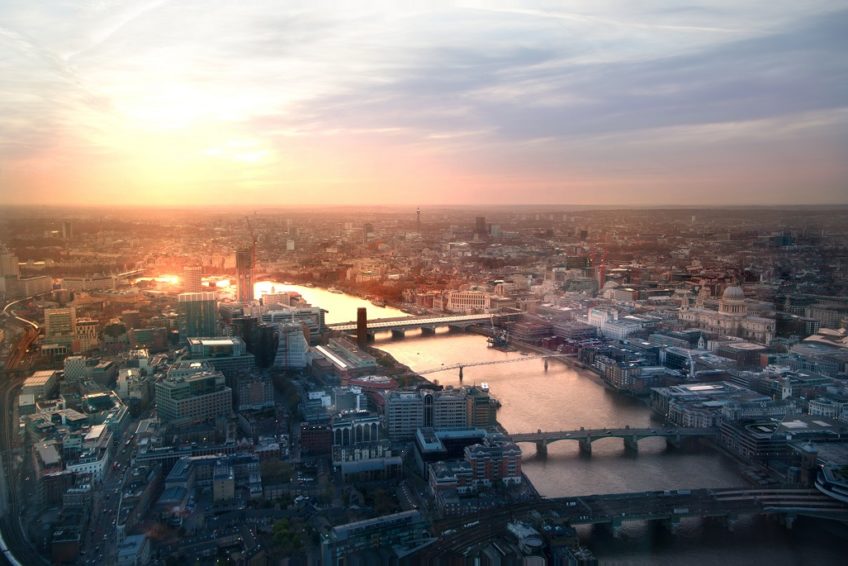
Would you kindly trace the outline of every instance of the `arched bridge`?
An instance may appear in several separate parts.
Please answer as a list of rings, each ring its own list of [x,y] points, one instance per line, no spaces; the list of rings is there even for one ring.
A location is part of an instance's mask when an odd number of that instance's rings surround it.
[[[548,443],[566,440],[573,440],[579,443],[581,454],[591,454],[591,446],[594,441],[611,437],[623,439],[626,450],[634,453],[638,452],[638,441],[644,438],[653,437],[664,437],[669,445],[678,446],[686,439],[692,438],[713,437],[719,432],[716,428],[632,428],[628,426],[623,428],[611,428],[568,430],[562,431],[538,431],[534,433],[520,433],[508,435],[514,443],[529,442],[535,443],[538,455],[546,455]]]

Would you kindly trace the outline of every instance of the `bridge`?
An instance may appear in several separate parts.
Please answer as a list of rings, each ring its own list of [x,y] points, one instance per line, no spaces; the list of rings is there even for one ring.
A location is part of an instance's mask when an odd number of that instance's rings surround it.
[[[565,440],[578,441],[581,454],[590,455],[592,451],[592,443],[603,438],[621,438],[624,442],[625,450],[631,453],[638,453],[638,440],[650,437],[663,437],[670,446],[680,446],[684,440],[691,438],[714,437],[718,431],[714,428],[632,428],[628,426],[621,428],[585,429],[562,431],[538,431],[534,433],[519,433],[509,435],[512,441],[516,443],[527,442],[536,444],[537,455],[547,456],[547,447],[549,443]]]
[[[548,359],[557,359],[576,358],[577,355],[572,353],[564,354],[554,354],[530,355],[501,360],[492,360],[473,362],[466,362],[449,365],[443,365],[439,367],[426,369],[422,371],[414,372],[420,375],[424,375],[442,372],[443,371],[459,369],[459,379],[463,380],[463,369],[469,367],[496,365],[507,364],[540,359],[544,360],[544,370],[548,371]]]
[[[505,531],[507,523],[533,513],[541,513],[548,521],[576,525],[601,525],[611,529],[614,535],[618,534],[623,523],[633,521],[658,521],[674,533],[683,518],[698,517],[705,520],[720,521],[732,531],[739,517],[745,515],[767,515],[781,518],[786,528],[791,528],[797,517],[802,516],[848,522],[848,505],[824,495],[813,489],[801,488],[754,489],[750,488],[721,488],[717,489],[686,489],[543,499],[503,506],[470,516],[448,518],[434,523],[433,530],[438,541],[424,549],[419,555],[422,563],[432,563],[441,558],[461,557],[466,550]]]
[[[471,326],[483,323],[491,323],[510,320],[518,315],[515,314],[474,314],[466,315],[430,316],[377,319],[367,321],[367,332],[369,340],[373,340],[374,334],[380,331],[391,331],[394,338],[402,338],[407,330],[421,329],[423,334],[435,334],[436,328],[446,326],[453,330],[464,330]],[[337,323],[326,325],[329,330],[341,332],[356,332],[358,324],[354,321],[343,323]]]

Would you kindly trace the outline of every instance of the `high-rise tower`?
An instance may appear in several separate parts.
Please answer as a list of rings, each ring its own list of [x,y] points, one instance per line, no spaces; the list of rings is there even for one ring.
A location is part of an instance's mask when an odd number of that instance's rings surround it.
[[[200,293],[182,293],[178,295],[178,321],[181,340],[193,337],[212,337],[217,335],[217,300],[214,292],[202,292]]]
[[[238,301],[241,303],[248,303],[254,300],[254,265],[253,250],[249,248],[237,250],[236,255],[237,284],[238,288]]]
[[[183,269],[183,288],[185,292],[202,292],[202,266],[185,266]]]

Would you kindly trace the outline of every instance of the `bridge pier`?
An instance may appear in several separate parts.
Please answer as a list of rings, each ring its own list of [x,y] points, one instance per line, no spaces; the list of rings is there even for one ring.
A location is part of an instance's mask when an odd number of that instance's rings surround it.
[[[367,342],[372,343],[376,340],[376,333],[372,331],[368,331],[366,334],[367,338]]]
[[[620,519],[613,519],[609,525],[611,531],[614,538],[620,538],[622,529],[622,524]]]
[[[401,339],[405,338],[405,330],[403,329],[393,329],[392,328],[391,333],[393,339]]]
[[[638,454],[638,439],[634,435],[629,437],[623,437],[624,442],[625,452],[632,454]]]
[[[459,379],[461,383],[463,380],[463,366],[460,366],[459,369]]]
[[[436,327],[434,326],[422,326],[421,328],[421,332],[422,336],[426,336],[435,335],[436,333]]]
[[[681,448],[683,439],[678,435],[675,436],[666,436],[666,442],[667,448],[676,449]]]
[[[548,452],[547,447],[547,441],[545,439],[536,442],[536,450],[537,456],[543,457],[543,458],[547,457]]]
[[[547,372],[549,368],[549,362],[547,358],[545,358],[544,361],[544,371]]]
[[[591,437],[586,437],[579,440],[579,450],[582,455],[591,455],[592,451],[592,441]]]

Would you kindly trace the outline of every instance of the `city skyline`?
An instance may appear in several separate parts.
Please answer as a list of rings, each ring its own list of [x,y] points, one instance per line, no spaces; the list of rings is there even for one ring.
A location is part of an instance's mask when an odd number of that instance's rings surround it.
[[[848,12],[837,2],[747,4],[706,2],[679,7],[673,3],[535,3],[517,8],[504,3],[429,4],[426,9],[399,9],[386,5],[281,8],[274,3],[106,2],[76,6],[58,2],[39,7],[15,0],[0,6],[0,47],[13,55],[0,61],[0,103],[10,110],[0,115],[0,205],[50,204],[184,206],[197,205],[294,206],[383,204],[392,206],[544,204],[614,206],[688,206],[826,204],[846,202],[848,127],[845,49]]]

